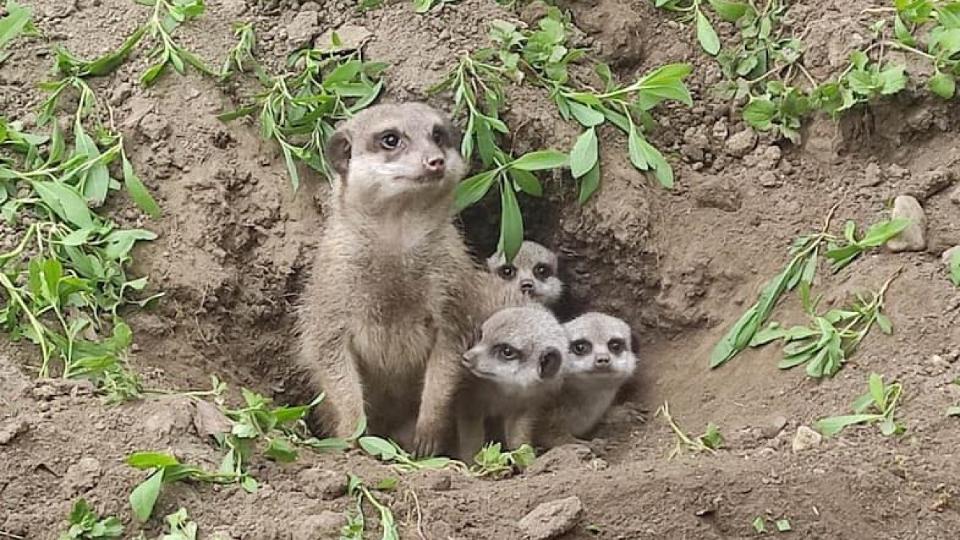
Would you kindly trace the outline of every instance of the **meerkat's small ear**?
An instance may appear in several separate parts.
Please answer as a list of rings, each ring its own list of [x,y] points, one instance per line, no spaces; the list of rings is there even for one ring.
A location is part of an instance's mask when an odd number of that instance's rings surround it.
[[[346,178],[348,168],[351,155],[351,143],[350,138],[347,132],[342,130],[337,130],[328,140],[324,150],[325,156],[329,163],[342,179]]]
[[[630,346],[631,352],[635,355],[637,355],[639,348],[639,340],[638,336],[636,332],[631,331],[630,336]]]
[[[553,347],[547,349],[541,356],[539,360],[538,373],[541,379],[548,379],[557,375],[560,369],[562,361],[562,356],[560,352]]]

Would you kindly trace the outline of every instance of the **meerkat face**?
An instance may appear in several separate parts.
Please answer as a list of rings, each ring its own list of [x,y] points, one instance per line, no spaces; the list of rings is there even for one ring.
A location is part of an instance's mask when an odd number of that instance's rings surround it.
[[[558,259],[555,253],[535,242],[525,240],[512,263],[507,264],[503,253],[497,253],[488,258],[487,263],[489,270],[511,285],[519,288],[521,292],[538,302],[547,305],[555,304],[560,298],[563,292],[563,282],[557,277],[558,271]]]
[[[569,350],[564,367],[565,373],[572,377],[580,377],[624,379],[632,374],[636,366],[637,341],[628,324],[620,319],[600,313],[587,313],[563,325],[569,338]]]
[[[338,175],[342,188],[368,202],[385,201],[401,196],[451,192],[466,172],[466,166],[459,150],[461,134],[444,114],[432,107],[422,103],[404,103],[374,106],[364,110],[340,126],[328,141],[325,153],[329,162]]]
[[[562,326],[551,313],[540,307],[516,307],[500,310],[482,324],[479,343],[465,353],[462,362],[474,375],[507,386],[525,389],[547,381],[557,380],[563,360],[563,351],[567,343],[567,338]]]

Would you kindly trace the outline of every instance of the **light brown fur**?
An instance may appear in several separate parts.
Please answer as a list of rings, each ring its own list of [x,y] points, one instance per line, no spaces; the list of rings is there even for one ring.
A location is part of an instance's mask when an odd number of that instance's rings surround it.
[[[458,151],[459,135],[439,140],[428,131],[439,125],[452,134],[453,128],[441,113],[421,103],[370,107],[340,127],[330,142],[328,156],[339,175],[333,208],[321,240],[301,308],[301,340],[300,361],[327,395],[313,419],[333,435],[344,437],[353,432],[362,413],[366,414],[370,433],[395,437],[421,455],[434,454],[443,448],[450,430],[453,393],[461,377],[460,357],[475,329],[497,301],[485,299],[484,284],[491,278],[470,260],[460,235],[451,221],[453,189],[466,170]],[[410,139],[404,155],[380,155],[371,137],[385,129],[394,129]],[[447,163],[444,178],[425,181],[415,176],[419,155],[442,155]],[[415,420],[413,441],[404,433]]]

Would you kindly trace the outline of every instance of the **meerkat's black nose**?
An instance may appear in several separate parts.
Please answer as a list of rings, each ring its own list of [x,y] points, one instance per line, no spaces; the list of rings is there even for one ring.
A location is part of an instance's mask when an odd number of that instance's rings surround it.
[[[534,280],[526,279],[520,282],[520,287],[522,292],[532,292],[535,285],[533,281]]]
[[[609,367],[611,360],[610,355],[597,355],[595,359],[595,363],[597,367]]]
[[[429,158],[425,160],[426,167],[430,172],[435,173],[443,173],[445,165],[445,161],[443,157],[439,156],[437,157]]]

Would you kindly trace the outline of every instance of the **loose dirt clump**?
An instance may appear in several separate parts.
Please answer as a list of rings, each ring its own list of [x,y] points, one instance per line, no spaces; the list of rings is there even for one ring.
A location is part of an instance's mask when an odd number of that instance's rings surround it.
[[[768,532],[786,519],[798,538],[948,539],[960,528],[960,422],[944,413],[960,401],[960,290],[949,281],[940,253],[960,243],[960,215],[956,201],[960,108],[915,88],[852,110],[836,121],[816,114],[805,121],[800,145],[749,128],[737,104],[710,91],[722,78],[714,59],[702,52],[692,28],[645,0],[566,1],[578,43],[610,63],[618,80],[629,82],[665,63],[690,62],[693,108],[673,103],[656,108],[657,127],[647,135],[674,167],[677,186],[668,191],[627,162],[627,138],[611,127],[600,128],[602,187],[582,206],[568,172],[544,173],[544,198],[521,197],[527,237],[559,250],[570,289],[570,313],[587,308],[610,312],[630,322],[642,339],[637,377],[591,441],[550,450],[523,473],[501,480],[473,478],[457,470],[397,472],[358,450],[319,453],[303,447],[292,464],[255,457],[246,465],[260,488],[251,494],[237,484],[167,483],[144,533],[152,539],[166,529],[161,517],[186,507],[205,539],[337,538],[357,502],[346,475],[357,475],[368,487],[397,476],[399,484],[374,493],[395,515],[402,538],[515,539],[536,530],[529,517],[541,504],[571,500],[562,538],[753,538],[758,516]],[[107,77],[90,79],[91,88],[110,106],[129,158],[163,211],[159,219],[145,219],[124,197],[107,205],[118,221],[156,231],[158,239],[135,247],[132,274],[150,276],[150,289],[165,293],[153,306],[124,315],[135,335],[130,364],[149,388],[208,389],[212,373],[230,385],[229,403],[243,386],[283,403],[303,403],[312,398],[292,368],[295,305],[320,230],[329,187],[321,175],[301,166],[302,186],[295,193],[276,143],[260,139],[257,121],[220,122],[216,117],[260,89],[252,78],[223,83],[189,70],[183,77],[170,70],[145,90],[137,80],[149,64],[144,47]],[[26,340],[2,340],[0,358],[0,538],[57,539],[76,498],[83,496],[100,516],[118,516],[132,539],[141,530],[127,499],[147,475],[124,462],[135,451],[169,452],[183,462],[216,471],[223,459],[190,397],[151,394],[143,399],[106,407],[88,383],[34,378],[39,352]],[[202,16],[177,28],[177,40],[212,66],[218,66],[235,42],[232,22],[253,22],[258,39],[257,57],[267,69],[280,70],[291,52],[344,25],[364,41],[364,59],[388,63],[384,100],[425,99],[450,111],[450,96],[427,94],[457,62],[457,54],[487,46],[488,23],[496,19],[534,23],[546,8],[536,3],[510,8],[487,0],[463,0],[418,15],[408,2],[391,2],[361,14],[351,1],[210,2]],[[895,327],[889,335],[874,329],[835,377],[819,380],[778,368],[782,347],[750,348],[718,369],[709,369],[711,350],[789,259],[787,249],[799,235],[817,232],[835,205],[834,232],[849,218],[864,227],[882,220],[895,196],[914,196],[927,219],[925,245],[915,252],[869,251],[843,271],[832,273],[822,264],[813,293],[823,293],[822,306],[842,308],[859,291],[874,290],[903,267],[887,293],[884,311]],[[88,58],[115,49],[151,9],[123,0],[78,1],[28,1],[44,38],[14,40],[0,69],[0,115],[33,128],[45,93],[36,86],[50,74],[53,44]],[[866,14],[887,3],[858,0],[827,2],[792,1],[784,22],[805,41],[807,65],[820,80],[837,73],[868,35]],[[510,85],[504,119],[514,129],[515,155],[541,148],[569,149],[580,132],[558,114],[546,91],[532,85]],[[876,427],[851,428],[813,444],[807,431],[820,418],[848,413],[873,371],[904,386],[896,416],[907,431],[885,438]],[[496,248],[500,199],[492,196],[460,215],[474,254],[484,257]],[[665,400],[682,428],[698,434],[711,422],[725,438],[721,448],[666,459],[676,441],[671,427],[654,413]],[[773,319],[802,325],[806,319],[797,294],[789,294]],[[733,24],[719,23],[721,41],[738,35]],[[368,504],[368,531],[381,522]]]

